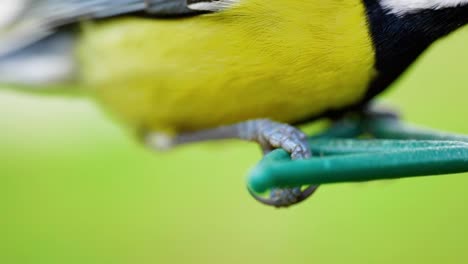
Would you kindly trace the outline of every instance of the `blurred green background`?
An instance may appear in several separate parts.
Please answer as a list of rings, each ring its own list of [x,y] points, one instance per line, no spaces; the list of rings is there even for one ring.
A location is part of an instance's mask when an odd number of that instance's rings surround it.
[[[261,157],[256,145],[240,142],[230,142],[189,146],[166,153],[153,153],[137,143],[122,127],[115,123],[90,101],[58,97],[41,97],[2,90],[0,96],[0,263],[299,263],[462,263],[468,259],[468,175],[420,178],[357,184],[341,184],[322,186],[312,200],[287,210],[278,210],[260,205],[251,198],[245,188],[245,174]],[[468,133],[468,29],[465,28],[435,46],[385,95],[386,99],[401,109],[406,119],[411,122],[449,131]]]

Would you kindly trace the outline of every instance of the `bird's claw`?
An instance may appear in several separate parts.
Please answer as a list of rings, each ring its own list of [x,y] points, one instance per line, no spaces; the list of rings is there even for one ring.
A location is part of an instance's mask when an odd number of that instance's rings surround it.
[[[311,158],[311,151],[307,143],[307,136],[300,130],[292,126],[267,120],[256,120],[251,122],[250,126],[255,126],[255,130],[250,127],[247,131],[255,131],[254,135],[252,139],[260,143],[265,154],[266,154],[275,148],[281,148],[288,152],[293,160],[306,159]],[[272,189],[269,198],[262,197],[252,192],[250,192],[256,200],[264,204],[279,207],[288,207],[304,200],[314,193],[318,186],[311,186],[302,191],[302,187],[288,188],[278,188]]]
[[[285,208],[299,203],[305,200],[309,197],[315,192],[318,187],[318,185],[312,185],[314,186],[310,186],[305,189],[300,191],[300,193],[295,196],[293,201],[289,200],[284,200],[268,198],[263,197],[257,194],[251,190],[250,189],[248,190],[251,195],[255,199],[259,202],[266,205],[273,206],[279,208]],[[276,189],[279,190],[285,190],[283,189]]]

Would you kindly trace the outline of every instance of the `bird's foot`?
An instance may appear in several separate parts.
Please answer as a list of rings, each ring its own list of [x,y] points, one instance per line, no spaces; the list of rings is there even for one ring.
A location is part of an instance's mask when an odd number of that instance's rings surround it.
[[[257,119],[231,125],[223,126],[211,129],[187,133],[180,134],[174,137],[168,137],[162,134],[156,133],[145,134],[145,140],[148,145],[157,149],[166,149],[173,146],[195,142],[225,139],[240,139],[258,142],[265,154],[277,148],[283,149],[291,155],[291,159],[295,160],[302,159],[307,159],[311,157],[311,151],[307,143],[307,136],[297,128],[286,124],[276,122],[266,119]],[[316,190],[317,186],[311,186],[302,191],[302,187],[290,188],[278,188],[271,191],[269,199],[250,192],[255,199],[265,204],[277,207],[287,207],[298,203],[309,197]]]
[[[307,159],[311,157],[311,151],[307,143],[307,136],[300,130],[292,126],[285,124],[276,122],[266,119],[248,121],[238,125],[239,133],[241,138],[258,142],[263,150],[265,155],[274,149],[281,148],[288,152],[293,160],[303,159]],[[251,192],[255,199],[265,204],[277,207],[288,207],[298,203],[306,199],[315,191],[318,186],[311,186],[303,191],[301,187],[289,188],[276,188],[271,191],[269,199],[257,195]]]

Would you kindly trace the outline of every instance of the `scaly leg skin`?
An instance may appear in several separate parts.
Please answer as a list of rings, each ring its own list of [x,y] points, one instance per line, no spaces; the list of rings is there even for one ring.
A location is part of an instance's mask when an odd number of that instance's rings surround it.
[[[306,141],[307,136],[302,132],[296,128],[289,125],[276,122],[266,119],[258,119],[212,129],[177,135],[173,138],[168,138],[156,133],[146,135],[146,140],[147,144],[159,149],[171,147],[177,145],[203,141],[225,139],[240,139],[252,141],[259,143],[265,155],[276,148],[281,148],[290,153],[292,159],[307,159],[311,157],[311,152]],[[318,186],[309,186],[306,190],[302,191],[300,187],[294,188],[279,188],[272,190],[269,199],[258,196],[251,192],[255,199],[265,204],[277,207],[287,207],[298,203],[311,196]]]

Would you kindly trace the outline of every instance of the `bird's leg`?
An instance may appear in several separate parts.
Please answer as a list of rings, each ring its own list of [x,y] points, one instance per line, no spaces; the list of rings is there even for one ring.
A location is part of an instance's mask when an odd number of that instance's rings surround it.
[[[370,103],[362,109],[361,114],[361,118],[364,119],[376,119],[389,118],[397,120],[401,118],[401,113],[396,109],[388,105],[379,103],[376,104]]]
[[[229,139],[239,139],[253,141],[259,143],[265,155],[276,148],[281,148],[290,153],[292,159],[307,159],[311,157],[311,152],[306,140],[307,136],[297,128],[286,124],[276,122],[266,119],[258,119],[211,129],[189,133],[180,134],[170,139],[171,146],[196,142],[212,140]],[[312,186],[303,191],[300,187],[292,188],[273,189],[269,199],[259,197],[254,195],[257,200],[266,204],[278,207],[286,207],[297,203],[305,199],[315,191],[316,186]],[[169,140],[162,138],[160,134],[148,134],[145,139],[149,145],[157,147],[162,145],[163,147],[168,145]]]

